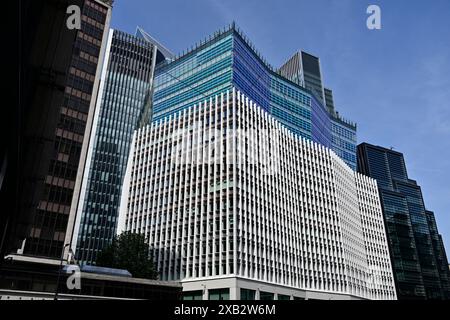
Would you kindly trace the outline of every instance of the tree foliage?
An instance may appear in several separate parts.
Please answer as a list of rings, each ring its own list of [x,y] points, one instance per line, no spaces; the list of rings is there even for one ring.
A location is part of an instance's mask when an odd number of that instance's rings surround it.
[[[151,256],[149,245],[148,245],[144,235],[130,232],[124,232],[113,240],[111,244],[103,249],[97,256],[96,265],[98,266],[129,270],[133,277],[151,279],[157,279],[158,275]]]

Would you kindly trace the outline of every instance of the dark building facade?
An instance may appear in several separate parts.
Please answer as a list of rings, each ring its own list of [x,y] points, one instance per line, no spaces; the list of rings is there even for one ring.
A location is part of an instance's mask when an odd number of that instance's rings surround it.
[[[112,1],[86,0],[62,1],[38,0],[20,2],[21,25],[20,42],[20,97],[18,110],[14,117],[11,143],[5,150],[7,164],[4,184],[1,189],[2,195],[2,206],[9,209],[2,212],[2,234],[1,251],[2,255],[20,249],[27,254],[50,257],[60,257],[63,248],[66,230],[85,131],[89,129],[90,121],[89,116],[96,97],[98,64],[102,59],[103,39],[109,25]],[[68,29],[66,22],[69,16],[66,11],[70,5],[77,5],[81,10],[81,29]]]
[[[441,236],[438,232],[433,212],[426,210],[420,186],[413,180],[409,179],[403,155],[399,152],[365,143],[358,145],[358,171],[377,180],[387,231],[394,274],[396,282],[398,299],[449,299],[449,275],[447,259]]]
[[[106,245],[110,243],[115,236],[122,184],[129,154],[133,131],[141,125],[149,123],[151,115],[152,84],[155,65],[165,59],[164,55],[159,50],[159,44],[143,37],[142,31],[138,28],[138,35],[134,36],[114,29],[109,33],[98,98],[84,171],[79,199],[73,209],[77,211],[73,227],[72,248],[76,254],[77,260],[82,264],[95,264],[97,253]]]

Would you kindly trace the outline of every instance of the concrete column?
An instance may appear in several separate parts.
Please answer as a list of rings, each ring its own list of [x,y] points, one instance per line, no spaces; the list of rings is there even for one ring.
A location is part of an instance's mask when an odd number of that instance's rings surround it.
[[[203,295],[202,299],[205,300],[209,300],[209,293],[207,288],[205,286],[203,290]]]
[[[240,288],[239,288],[235,286],[229,288],[230,292],[230,300],[240,300]]]

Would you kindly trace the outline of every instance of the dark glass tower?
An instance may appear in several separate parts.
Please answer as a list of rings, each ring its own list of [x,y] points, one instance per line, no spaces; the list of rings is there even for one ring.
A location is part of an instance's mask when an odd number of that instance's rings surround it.
[[[80,195],[76,208],[77,212],[72,240],[72,248],[75,252],[77,260],[83,264],[91,264],[95,263],[97,252],[110,243],[115,235],[122,183],[127,163],[133,131],[139,126],[149,123],[151,112],[152,82],[155,65],[165,59],[156,42],[152,42],[142,35],[142,31],[138,29],[139,38],[117,30],[111,30],[108,39],[100,89],[87,156],[86,164],[84,168]]]
[[[450,300],[450,272],[444,244],[442,237],[438,232],[438,230],[435,217],[433,212],[427,210],[426,213],[433,248],[441,281],[443,292],[445,299]]]
[[[415,181],[408,178],[403,155],[404,154],[388,149],[364,143],[358,146],[358,171],[377,180],[381,201],[383,208],[391,254],[391,256],[399,299],[442,299],[449,298],[449,275],[447,259],[441,237],[438,233],[434,215],[431,211],[426,210],[420,186]]]
[[[1,254],[18,251],[30,255],[48,257],[60,257],[63,249],[73,192],[80,159],[85,130],[89,130],[89,117],[92,104],[95,100],[98,84],[97,67],[102,58],[103,38],[109,24],[112,1],[82,0],[69,1],[27,0],[20,1],[21,10],[20,77],[20,101],[15,120],[10,122],[18,125],[11,131],[11,147],[6,153],[6,185],[2,186],[2,191],[8,192],[8,196],[2,199],[2,207],[7,208],[8,216],[2,227]],[[69,30],[65,24],[69,15],[65,12],[70,5],[78,5],[81,10],[81,29]]]

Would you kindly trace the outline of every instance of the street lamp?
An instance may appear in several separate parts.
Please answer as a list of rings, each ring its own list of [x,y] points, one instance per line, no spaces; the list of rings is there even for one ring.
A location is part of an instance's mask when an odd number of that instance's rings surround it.
[[[59,286],[61,273],[63,261],[64,259],[64,254],[66,247],[70,246],[70,244],[65,244],[63,248],[60,260],[60,263],[59,267],[57,280],[55,293],[54,298],[54,300],[57,300]],[[68,250],[71,251],[71,249]]]

